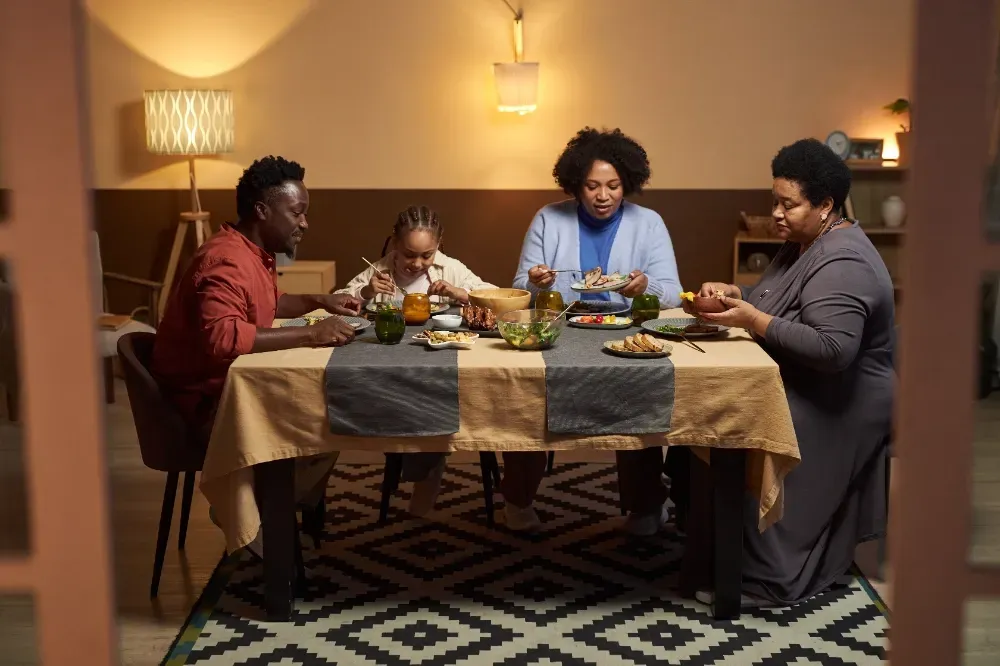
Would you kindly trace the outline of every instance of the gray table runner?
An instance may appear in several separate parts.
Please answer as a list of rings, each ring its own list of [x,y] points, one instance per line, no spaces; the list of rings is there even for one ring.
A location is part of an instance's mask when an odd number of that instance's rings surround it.
[[[551,433],[589,435],[669,433],[674,402],[674,366],[668,357],[657,359],[636,359],[613,356],[602,349],[604,342],[623,339],[627,335],[634,335],[639,329],[609,331],[567,328],[552,348],[544,351],[548,429]]]
[[[378,437],[436,436],[453,434],[459,431],[459,397],[457,349],[433,350],[413,342],[412,337],[426,327],[408,327],[402,341],[396,345],[380,345],[373,331],[358,338],[349,345],[334,349],[326,368],[325,377],[328,415],[333,434]]]

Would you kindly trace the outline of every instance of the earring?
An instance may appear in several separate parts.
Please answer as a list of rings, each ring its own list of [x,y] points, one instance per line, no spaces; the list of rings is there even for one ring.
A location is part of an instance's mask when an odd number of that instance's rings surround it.
[[[821,213],[821,221],[825,222],[827,219],[828,215],[827,213],[823,213],[822,215]]]

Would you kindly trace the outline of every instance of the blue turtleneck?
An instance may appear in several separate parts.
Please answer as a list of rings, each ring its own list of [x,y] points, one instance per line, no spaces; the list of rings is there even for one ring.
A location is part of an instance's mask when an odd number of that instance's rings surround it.
[[[613,244],[624,213],[625,203],[624,200],[609,219],[601,220],[590,215],[582,205],[578,205],[577,210],[579,225],[580,251],[580,263],[581,271],[585,272],[599,265],[605,274],[610,273],[608,265]],[[610,293],[588,294],[584,298],[598,300],[610,300]]]

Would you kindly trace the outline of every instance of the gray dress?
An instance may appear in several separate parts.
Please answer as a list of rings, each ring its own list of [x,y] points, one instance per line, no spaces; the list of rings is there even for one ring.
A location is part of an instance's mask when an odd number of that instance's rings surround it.
[[[743,591],[782,605],[797,603],[831,587],[851,566],[856,545],[885,531],[885,465],[893,402],[894,293],[891,278],[878,252],[857,224],[827,233],[799,257],[799,245],[786,242],[756,287],[744,291],[744,298],[760,310],[775,317],[759,343],[779,365],[801,454],[801,463],[786,477],[784,518],[762,533],[757,530],[757,502],[747,501],[743,577]]]

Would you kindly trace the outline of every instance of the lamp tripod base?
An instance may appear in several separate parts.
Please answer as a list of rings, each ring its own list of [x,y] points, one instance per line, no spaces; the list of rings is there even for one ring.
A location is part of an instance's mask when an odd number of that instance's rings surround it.
[[[159,304],[159,320],[162,320],[174,282],[184,244],[190,227],[194,229],[196,248],[201,246],[212,233],[210,225],[210,212],[186,212],[181,213],[170,254],[163,283],[163,292]]]

